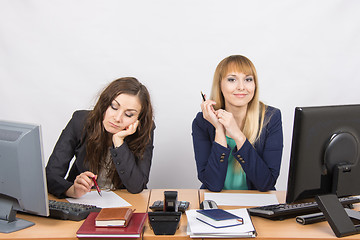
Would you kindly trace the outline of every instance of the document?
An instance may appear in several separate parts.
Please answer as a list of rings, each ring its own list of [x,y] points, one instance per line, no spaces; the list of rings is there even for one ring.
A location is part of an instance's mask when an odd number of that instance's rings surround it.
[[[225,228],[216,228],[209,225],[197,219],[199,214],[196,209],[187,210],[186,213],[188,223],[188,227],[187,231],[191,238],[240,238],[238,237],[244,238],[255,237],[256,233],[250,217],[247,211],[244,207],[240,209],[236,209],[228,210],[227,211],[242,218],[243,220],[243,224],[234,226],[230,226]]]
[[[277,204],[279,203],[275,194],[258,194],[236,193],[204,193],[204,199],[207,200],[211,200],[216,201],[217,205],[226,206],[262,206],[266,205]]]
[[[86,204],[90,205],[94,205],[100,208],[104,208],[123,207],[128,207],[132,205],[126,201],[118,195],[115,193],[111,191],[106,191],[102,190],[102,196],[101,196],[96,192],[98,191],[93,191],[89,192],[81,197],[76,199],[74,198],[66,198],[67,201],[74,203]]]

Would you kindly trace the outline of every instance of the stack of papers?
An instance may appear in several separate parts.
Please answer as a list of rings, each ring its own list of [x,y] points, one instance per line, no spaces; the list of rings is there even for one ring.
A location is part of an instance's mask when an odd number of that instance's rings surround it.
[[[194,209],[186,211],[187,219],[188,223],[188,227],[187,231],[191,238],[246,238],[255,237],[256,235],[255,229],[252,223],[250,216],[245,208],[240,209],[226,210],[226,211],[242,218],[244,223],[240,225],[217,228],[211,226],[197,219],[199,216],[201,214]]]

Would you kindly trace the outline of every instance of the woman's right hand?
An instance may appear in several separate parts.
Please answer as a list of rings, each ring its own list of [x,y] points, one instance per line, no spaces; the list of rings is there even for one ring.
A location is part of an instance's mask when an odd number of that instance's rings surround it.
[[[216,142],[225,147],[227,146],[227,144],[225,134],[225,129],[224,127],[220,122],[217,115],[217,111],[215,111],[213,106],[217,103],[216,102],[212,100],[206,100],[201,103],[201,108],[203,113],[203,117],[213,125],[215,129],[215,142]]]
[[[205,119],[211,123],[216,129],[222,126],[219,121],[217,117],[216,112],[213,107],[216,103],[215,101],[211,100],[206,100],[201,103],[201,107],[203,114],[204,119]]]
[[[139,120],[137,120],[125,128],[124,130],[120,131],[113,135],[112,140],[115,148],[116,148],[122,145],[124,141],[124,138],[135,133],[139,125]]]
[[[92,179],[93,177],[97,178],[97,176],[91,172],[90,171],[86,171],[77,176],[75,180],[74,179],[74,184],[67,190],[65,194],[69,197],[76,198],[78,198],[89,192],[94,185],[94,183]]]

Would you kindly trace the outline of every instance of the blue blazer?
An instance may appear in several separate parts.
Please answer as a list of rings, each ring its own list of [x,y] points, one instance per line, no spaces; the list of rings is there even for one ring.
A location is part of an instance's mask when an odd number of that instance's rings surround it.
[[[280,110],[267,105],[264,121],[264,125],[259,139],[255,142],[254,147],[247,139],[241,149],[234,149],[232,153],[229,147],[225,147],[215,142],[215,129],[212,124],[203,118],[202,112],[199,112],[193,121],[192,126],[192,130],[193,144],[197,168],[198,178],[202,183],[201,188],[206,188],[212,191],[220,191],[223,189],[227,171],[229,154],[231,154],[238,160],[246,174],[248,190],[257,190],[262,191],[275,190],[275,185],[279,175],[283,148],[283,134],[281,116]]]

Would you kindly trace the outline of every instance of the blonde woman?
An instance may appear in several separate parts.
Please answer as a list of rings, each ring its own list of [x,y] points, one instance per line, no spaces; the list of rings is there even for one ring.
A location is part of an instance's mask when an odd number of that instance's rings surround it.
[[[275,189],[276,181],[279,175],[283,146],[283,136],[281,116],[280,110],[266,105],[259,100],[259,88],[256,70],[252,62],[246,57],[239,55],[233,55],[222,60],[218,65],[215,71],[210,99],[206,99],[201,104],[202,112],[198,113],[192,124],[192,136],[198,175],[198,179],[202,182],[201,188],[205,188],[211,191],[219,191],[223,189],[254,190],[266,191]]]

